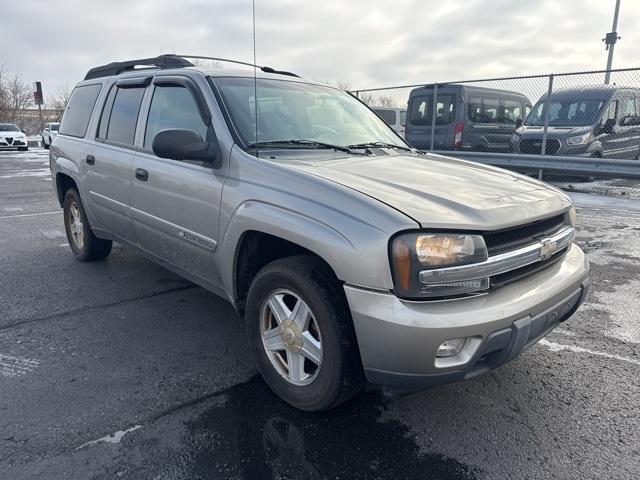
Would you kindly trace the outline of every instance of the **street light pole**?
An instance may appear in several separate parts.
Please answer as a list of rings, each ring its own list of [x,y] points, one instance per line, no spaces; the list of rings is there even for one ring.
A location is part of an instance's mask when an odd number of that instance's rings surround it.
[[[617,32],[617,27],[619,14],[620,4],[620,0],[616,0],[616,4],[614,14],[612,30],[611,32],[606,34],[606,36],[603,40],[606,45],[606,50],[608,50],[608,57],[605,76],[604,84],[609,84],[610,80],[610,71],[612,67],[612,64],[615,44],[620,37]]]

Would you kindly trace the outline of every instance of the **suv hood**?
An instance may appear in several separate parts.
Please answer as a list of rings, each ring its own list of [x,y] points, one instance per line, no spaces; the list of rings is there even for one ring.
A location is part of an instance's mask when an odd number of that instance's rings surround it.
[[[571,204],[569,198],[558,190],[528,177],[497,168],[439,155],[393,155],[358,157],[336,160],[291,162],[291,166],[351,188],[378,200],[409,216],[425,228],[451,228],[471,230],[494,230],[534,221],[566,210]]]

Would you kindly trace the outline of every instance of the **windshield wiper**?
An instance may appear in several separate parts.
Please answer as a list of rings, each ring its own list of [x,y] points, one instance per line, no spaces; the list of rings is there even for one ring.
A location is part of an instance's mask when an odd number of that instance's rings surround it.
[[[291,146],[294,148],[306,147],[310,148],[331,149],[351,154],[367,155],[364,153],[353,151],[350,147],[331,144],[313,140],[299,139],[291,139],[289,140],[279,140],[256,142],[249,145],[248,148],[269,147],[274,147],[287,148],[287,146]]]
[[[346,146],[351,149],[375,148],[391,148],[403,150],[408,151],[414,151],[413,149],[408,147],[404,147],[399,145],[382,142],[369,142],[365,143],[349,145]]]

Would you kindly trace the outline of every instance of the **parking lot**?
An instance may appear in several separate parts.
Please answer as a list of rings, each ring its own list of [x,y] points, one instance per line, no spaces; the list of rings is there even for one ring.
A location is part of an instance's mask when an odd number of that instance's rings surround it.
[[[592,267],[592,289],[585,305],[570,320],[515,361],[485,376],[403,397],[389,398],[373,388],[333,411],[316,415],[297,411],[276,398],[257,375],[244,335],[244,325],[229,304],[162,268],[117,246],[105,261],[85,264],[73,260],[65,235],[61,210],[53,193],[46,150],[33,149],[26,153],[0,152],[0,479],[69,478],[181,479],[186,478],[478,479],[539,478],[578,479],[596,478],[633,479],[640,475],[640,208],[637,183],[609,184],[612,188],[569,187],[578,208],[578,243],[587,251]]]

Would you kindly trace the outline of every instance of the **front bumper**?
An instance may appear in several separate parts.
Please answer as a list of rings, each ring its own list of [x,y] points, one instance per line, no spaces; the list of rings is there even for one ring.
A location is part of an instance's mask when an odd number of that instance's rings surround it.
[[[391,293],[368,290],[348,285],[344,287],[352,314],[361,356],[367,379],[372,383],[384,385],[401,390],[412,390],[471,378],[508,362],[542,338],[560,323],[572,315],[584,299],[589,284],[588,277],[589,268],[584,254],[578,246],[573,244],[562,260],[535,274],[499,288],[485,295],[445,301],[413,302],[403,301]],[[471,336],[461,354],[445,359],[435,359],[438,346],[446,340]]]
[[[24,148],[28,146],[28,142],[26,138],[13,139],[9,142],[6,138],[0,138],[0,149],[11,149]]]

